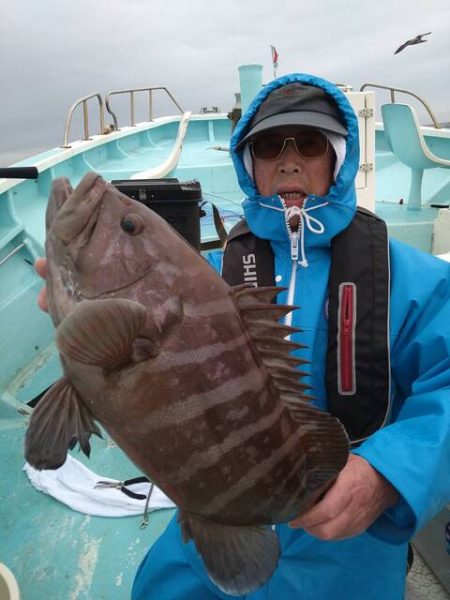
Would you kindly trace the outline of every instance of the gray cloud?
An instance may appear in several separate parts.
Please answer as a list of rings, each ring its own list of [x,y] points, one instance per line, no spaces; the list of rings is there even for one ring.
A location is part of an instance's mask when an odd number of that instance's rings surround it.
[[[4,8],[0,25],[0,60],[3,84],[0,117],[0,164],[6,164],[61,143],[66,111],[75,99],[94,91],[104,93],[112,89],[156,85],[167,86],[184,108],[196,111],[202,106],[216,105],[226,112],[232,108],[238,85],[238,64],[263,63],[265,81],[272,77],[270,44],[275,44],[280,55],[278,74],[296,71],[314,73],[334,81],[352,84],[356,88],[368,81],[409,89],[428,100],[441,120],[450,120],[448,109],[450,53],[450,8],[448,0],[381,0],[377,2],[321,0],[305,3],[288,0],[251,0],[220,3],[209,0],[78,0],[74,2],[51,0],[8,2],[0,0]],[[411,47],[394,57],[393,52],[404,40],[426,31],[433,31],[427,43]]]

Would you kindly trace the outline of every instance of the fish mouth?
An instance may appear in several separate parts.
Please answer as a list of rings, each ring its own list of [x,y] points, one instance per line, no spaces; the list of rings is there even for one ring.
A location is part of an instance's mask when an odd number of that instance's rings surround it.
[[[94,173],[90,173],[74,191],[66,179],[55,181],[52,192],[47,221],[52,230],[60,240],[66,244],[76,242],[76,247],[83,247],[89,240],[97,221],[102,198],[107,186],[102,177]]]
[[[105,299],[109,297],[114,296],[119,292],[125,291],[136,285],[136,283],[143,279],[147,276],[148,272],[146,271],[138,275],[133,279],[123,284],[120,284],[116,286],[112,286],[95,292],[87,290],[83,290],[83,298],[87,300]]]
[[[68,179],[62,177],[54,180],[52,184],[49,200],[46,213],[46,227],[47,231],[51,228],[61,207],[73,191],[73,189]]]

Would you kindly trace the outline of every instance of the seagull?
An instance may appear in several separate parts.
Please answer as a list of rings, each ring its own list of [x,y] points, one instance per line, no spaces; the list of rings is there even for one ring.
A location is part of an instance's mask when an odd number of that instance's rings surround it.
[[[394,53],[395,54],[399,53],[400,52],[408,46],[426,42],[427,40],[423,39],[422,40],[423,36],[429,35],[433,32],[427,32],[429,33],[420,34],[413,38],[408,40],[397,49]]]

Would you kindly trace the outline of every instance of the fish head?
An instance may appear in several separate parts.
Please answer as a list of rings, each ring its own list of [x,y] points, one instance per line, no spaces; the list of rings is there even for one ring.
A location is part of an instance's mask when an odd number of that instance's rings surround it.
[[[191,250],[188,246],[161,217],[142,204],[126,196],[95,173],[88,173],[73,191],[67,179],[54,180],[46,215],[47,227],[46,251],[49,264],[49,305],[51,314],[60,313],[57,322],[69,312],[71,305],[84,299],[96,299],[130,288],[147,275],[153,276],[153,288],[164,284],[161,273],[164,269],[163,265],[176,261],[175,257],[180,254],[180,244]]]

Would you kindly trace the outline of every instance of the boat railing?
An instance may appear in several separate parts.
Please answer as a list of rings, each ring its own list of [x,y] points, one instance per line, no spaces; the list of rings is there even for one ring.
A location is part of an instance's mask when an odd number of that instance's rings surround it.
[[[104,106],[102,96],[98,93],[93,93],[77,100],[70,108],[67,114],[64,132],[64,138],[62,148],[71,148],[68,141],[74,112],[77,107],[82,104],[83,106],[83,118],[84,140],[86,141],[90,139],[89,130],[88,101],[94,98],[97,98],[99,105],[100,131],[103,133],[105,129]]]
[[[145,88],[121,89],[108,92],[105,97],[105,103],[107,111],[111,114],[114,122],[114,130],[118,131],[118,120],[116,115],[111,108],[110,103],[111,96],[118,95],[129,94],[130,104],[130,126],[136,126],[135,111],[135,97],[137,93],[144,92],[148,92],[148,121],[153,121],[153,91],[163,90],[169,97],[181,113],[185,112],[166,87],[143,87]]]
[[[440,129],[441,127],[432,110],[425,100],[416,94],[407,90],[399,88],[395,88],[391,86],[387,86],[379,84],[370,83],[366,83],[361,86],[360,91],[362,92],[367,87],[389,90],[391,98],[391,102],[394,103],[396,102],[395,97],[395,92],[406,94],[411,96],[417,99],[424,107],[428,113],[431,118],[435,128]]]

